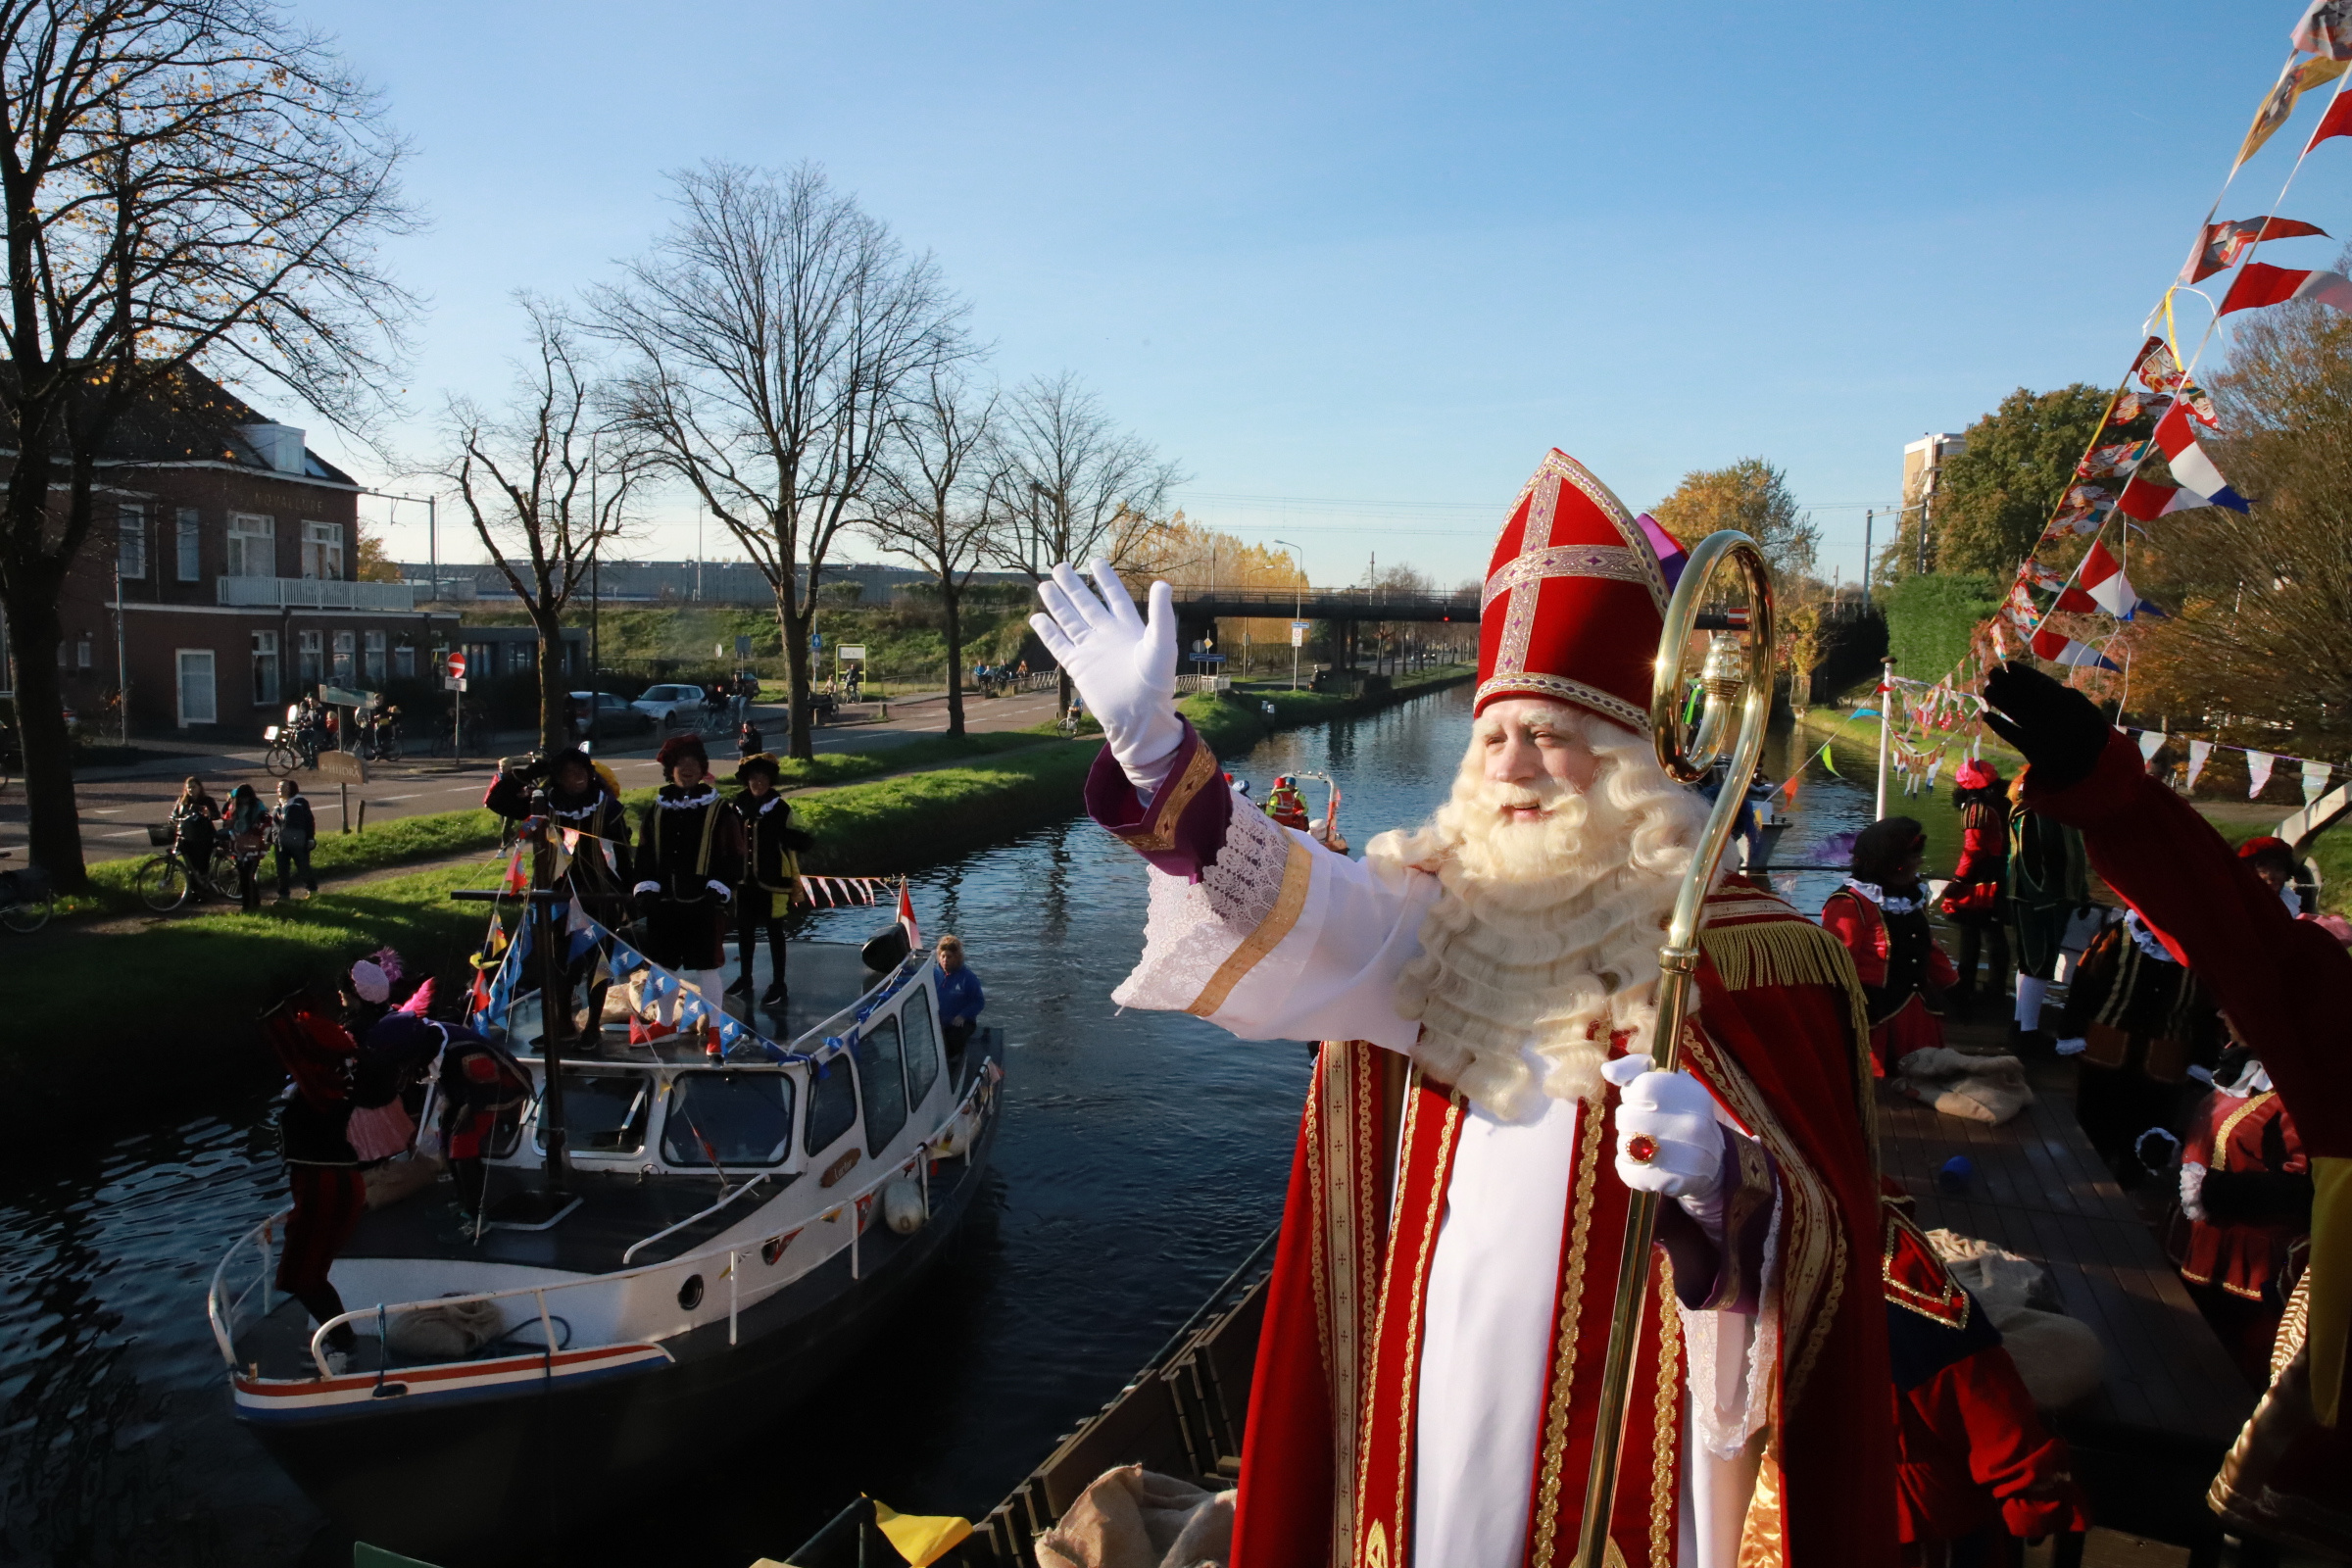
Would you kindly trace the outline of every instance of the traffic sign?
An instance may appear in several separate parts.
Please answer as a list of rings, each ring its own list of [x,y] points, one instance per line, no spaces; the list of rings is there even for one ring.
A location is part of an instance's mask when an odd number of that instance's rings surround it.
[[[1294,648],[1303,647],[1308,623],[1301,621],[1294,621],[1291,625],[1291,643]]]
[[[466,661],[464,653],[454,653],[448,658],[447,674],[454,679],[464,679],[466,672]]]

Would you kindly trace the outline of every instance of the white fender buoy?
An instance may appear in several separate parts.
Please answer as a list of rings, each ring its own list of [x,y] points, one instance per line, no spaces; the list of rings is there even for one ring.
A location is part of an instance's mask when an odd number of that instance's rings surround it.
[[[928,1221],[920,1185],[914,1178],[903,1176],[885,1185],[881,1197],[885,1221],[894,1232],[901,1235],[910,1235]]]

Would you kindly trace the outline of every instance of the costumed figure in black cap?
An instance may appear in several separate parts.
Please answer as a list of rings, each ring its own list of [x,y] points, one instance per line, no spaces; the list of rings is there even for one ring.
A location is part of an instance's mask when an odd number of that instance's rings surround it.
[[[727,808],[710,778],[708,757],[700,737],[690,734],[671,737],[657,757],[666,780],[641,819],[635,882],[636,906],[645,920],[644,953],[656,963],[681,973],[715,1010],[722,1003],[725,935],[736,887],[745,880],[743,819]],[[664,1007],[674,1019],[674,1002],[664,998]]]
[[[770,984],[760,997],[762,1006],[781,1007],[788,999],[785,918],[799,882],[798,853],[813,847],[813,838],[798,824],[790,803],[775,789],[781,766],[772,755],[762,752],[745,758],[734,776],[743,789],[727,803],[741,818],[746,849],[744,880],[737,894],[740,975],[728,989],[728,995],[749,995],[753,986],[755,955],[760,930],[764,927],[773,970]]]
[[[548,822],[555,868],[553,890],[579,898],[587,913],[608,927],[624,918],[628,894],[634,882],[630,829],[615,781],[576,746],[539,760],[502,767],[484,794],[484,807],[514,821],[539,816]],[[609,974],[609,955],[600,941],[575,960],[574,985],[588,980],[588,1029],[577,1049],[596,1050],[609,980],[590,980],[589,976]]]

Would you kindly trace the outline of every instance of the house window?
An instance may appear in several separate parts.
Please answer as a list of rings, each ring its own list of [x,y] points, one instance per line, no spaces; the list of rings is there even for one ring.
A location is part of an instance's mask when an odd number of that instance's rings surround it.
[[[145,514],[142,506],[122,506],[118,512],[118,569],[122,578],[140,579],[147,576]]]
[[[252,635],[252,680],[253,702],[256,707],[272,707],[278,703],[280,694],[278,634],[274,631],[254,631]]]
[[[215,680],[215,656],[212,650],[176,650],[178,726],[209,725],[217,722]]]
[[[394,649],[392,653],[394,677],[400,679],[411,679],[415,677],[416,666],[416,651],[414,646],[405,644]]]
[[[331,679],[333,684],[347,688],[355,684],[355,633],[348,631],[338,631],[333,634]]]
[[[301,575],[306,578],[343,580],[343,538],[341,524],[332,522],[307,520],[302,523]]]
[[[227,575],[241,577],[271,577],[276,575],[273,518],[266,515],[230,514],[227,525]]]
[[[86,670],[92,668],[92,642],[86,637],[77,641],[74,647],[74,665],[77,669]]]
[[[297,690],[304,695],[310,693],[321,681],[322,648],[321,632],[315,630],[297,631]]]
[[[368,689],[380,689],[386,678],[386,662],[387,634],[379,629],[364,632],[365,677]]]
[[[195,509],[179,509],[176,520],[176,579],[181,582],[195,582],[201,580],[202,570],[201,548],[201,514]]]

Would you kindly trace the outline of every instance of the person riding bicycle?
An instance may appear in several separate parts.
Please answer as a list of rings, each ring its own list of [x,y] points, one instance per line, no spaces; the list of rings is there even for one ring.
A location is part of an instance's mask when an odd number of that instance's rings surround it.
[[[173,830],[173,851],[195,872],[209,877],[217,844],[216,824],[220,814],[220,807],[210,796],[202,780],[194,775],[185,779],[182,791],[172,809],[170,820]]]
[[[314,697],[306,695],[286,709],[286,721],[290,740],[305,765],[315,767],[324,740],[324,716],[320,706]]]
[[[728,694],[724,680],[717,680],[707,690],[704,702],[706,727],[715,730],[719,728],[728,705]]]

